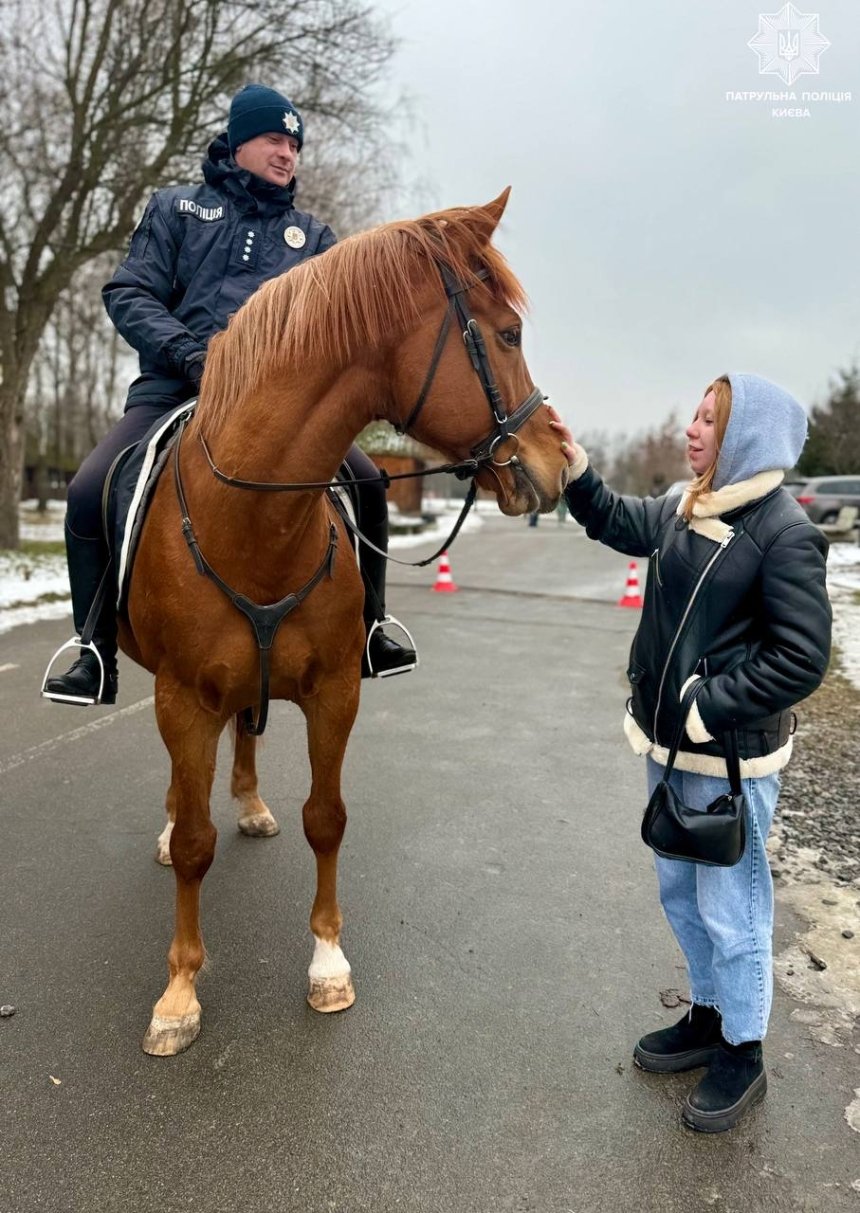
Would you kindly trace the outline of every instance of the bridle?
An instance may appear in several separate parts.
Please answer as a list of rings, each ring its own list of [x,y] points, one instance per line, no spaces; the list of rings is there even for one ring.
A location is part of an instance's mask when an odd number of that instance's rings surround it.
[[[453,323],[456,319],[472,366],[479,379],[493,418],[493,430],[471,449],[469,460],[412,473],[348,479],[347,484],[389,481],[449,472],[472,481],[461,512],[450,535],[434,554],[418,562],[395,561],[420,568],[434,561],[454,541],[477,495],[476,477],[481,468],[519,467],[518,444],[510,458],[500,462],[493,458],[497,447],[514,436],[545,399],[537,387],[508,415],[489,361],[484,337],[464,298],[473,285],[490,277],[485,267],[476,271],[474,283],[461,283],[441,261],[437,263],[448,301],[428,369],[417,400],[404,424],[394,427],[403,434],[415,424],[428,398]],[[260,657],[260,705],[256,720],[250,707],[241,713],[247,733],[261,736],[266,724],[269,698],[269,657],[278,628],[324,578],[332,576],[337,543],[337,527],[329,526],[329,543],[321,564],[307,583],[275,604],[262,605],[254,602],[228,585],[204,557],[193,529],[180,470],[180,448],[188,416],[187,412],[178,426],[173,459],[174,481],[182,519],[182,532],[199,573],[205,576],[247,617],[255,633]],[[217,467],[203,435],[197,433],[211,470],[219,481],[234,488],[265,492],[329,490],[338,486],[333,481],[285,483],[250,481],[228,476]],[[396,560],[366,538],[342,507],[337,510],[348,529],[368,546],[390,560]]]
[[[470,458],[458,462],[411,473],[390,474],[383,472],[373,478],[351,478],[348,483],[355,484],[383,482],[387,486],[393,480],[408,479],[450,472],[460,479],[473,478],[486,464],[495,467],[520,466],[516,452],[507,460],[500,462],[493,457],[497,446],[513,437],[546,398],[537,387],[508,415],[490,364],[483,335],[477,320],[471,314],[464,296],[474,285],[489,278],[489,271],[484,268],[475,271],[475,282],[461,283],[442,262],[437,263],[448,301],[425,377],[415,404],[404,422],[393,424],[398,434],[405,434],[412,428],[426,404],[454,319],[458,322],[468,356],[486,397],[495,427],[470,450]],[[335,487],[334,481],[280,483],[253,481],[229,476],[218,468],[202,433],[197,434],[213,475],[224,484],[245,490],[271,492],[302,491]]]
[[[488,358],[485,341],[478,322],[471,314],[465,296],[472,286],[489,278],[489,273],[484,267],[476,272],[475,283],[461,283],[442,262],[438,266],[448,301],[425,379],[415,404],[404,424],[394,426],[398,433],[405,434],[415,424],[426,402],[448,338],[452,322],[456,317],[473,370],[477,375],[490,409],[495,427],[490,434],[471,449],[476,473],[480,464],[491,463],[496,467],[519,466],[516,450],[510,458],[501,462],[494,459],[494,453],[498,445],[512,438],[545,399],[538,387],[508,416]]]

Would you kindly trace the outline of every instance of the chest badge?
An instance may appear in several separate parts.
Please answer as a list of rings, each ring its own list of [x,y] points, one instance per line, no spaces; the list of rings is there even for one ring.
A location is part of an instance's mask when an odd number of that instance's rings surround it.
[[[303,230],[296,226],[289,226],[284,233],[284,238],[287,244],[292,248],[297,249],[303,247],[306,242],[306,236]]]

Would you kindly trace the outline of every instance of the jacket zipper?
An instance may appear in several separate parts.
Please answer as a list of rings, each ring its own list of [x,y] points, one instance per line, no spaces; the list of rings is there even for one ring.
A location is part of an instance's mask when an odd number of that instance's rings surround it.
[[[655,575],[657,583],[660,588],[663,588],[663,583],[660,571],[659,556],[659,547],[654,549],[651,555],[651,559],[654,561]]]
[[[720,544],[719,548],[710,559],[694,588],[672,640],[659,683],[654,719],[653,730],[655,745],[658,741],[657,734],[657,723],[662,700],[662,695],[669,666],[679,639],[701,587],[708,576],[712,568],[734,537],[734,531],[730,530]]]

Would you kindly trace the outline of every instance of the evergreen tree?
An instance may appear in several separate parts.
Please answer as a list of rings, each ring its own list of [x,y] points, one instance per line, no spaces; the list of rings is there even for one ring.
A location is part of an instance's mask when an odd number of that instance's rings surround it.
[[[798,464],[800,474],[807,477],[860,473],[860,366],[856,362],[847,369],[838,371],[839,378],[831,383],[829,396],[823,404],[813,406],[810,418],[808,439]]]

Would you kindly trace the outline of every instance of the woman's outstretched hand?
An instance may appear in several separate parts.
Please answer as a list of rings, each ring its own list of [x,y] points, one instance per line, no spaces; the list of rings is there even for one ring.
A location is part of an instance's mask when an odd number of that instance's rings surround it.
[[[550,419],[549,423],[561,441],[561,448],[567,459],[569,464],[573,464],[576,457],[574,439],[570,430],[562,420],[553,406],[548,403],[547,407]]]

